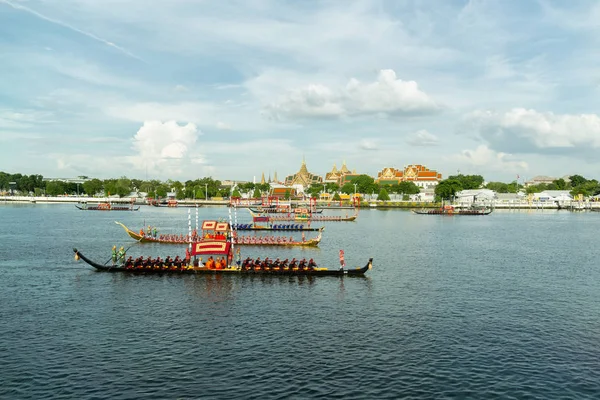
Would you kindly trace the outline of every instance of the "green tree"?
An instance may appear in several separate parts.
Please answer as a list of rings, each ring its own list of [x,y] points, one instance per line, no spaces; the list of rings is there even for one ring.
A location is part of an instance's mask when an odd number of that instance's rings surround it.
[[[492,190],[498,193],[509,193],[508,184],[501,182],[490,182],[485,185],[486,189]]]
[[[284,198],[285,200],[289,200],[291,196],[291,193],[289,189],[287,189],[285,193]]]
[[[385,188],[382,188],[379,193],[377,200],[385,201],[389,201],[390,199],[388,193]]]
[[[246,183],[238,184],[238,189],[239,187],[240,192],[245,193],[249,193],[255,189],[255,184],[252,182],[248,182]]]
[[[241,198],[241,194],[238,188],[235,188],[232,193],[231,197],[236,198]]]
[[[420,189],[414,182],[410,181],[403,181],[398,184],[397,193],[407,194],[411,195],[412,194],[416,194],[420,193]]]
[[[458,174],[460,175],[449,176],[446,180],[455,180],[459,182],[462,189],[461,190],[477,189],[481,187],[484,181],[483,176],[479,175],[466,175]]]
[[[453,179],[452,177],[445,180],[440,181],[440,182],[435,188],[434,192],[437,197],[448,200],[449,199],[456,195],[455,194],[463,189],[462,185],[460,180],[455,177]]]
[[[256,185],[262,193],[269,193],[271,188],[269,183],[265,183],[263,184],[258,184]]]
[[[575,188],[587,182],[587,179],[580,175],[574,175],[569,177],[570,182],[572,187]]]
[[[61,195],[65,193],[65,186],[63,182],[57,181],[49,181],[51,182],[47,182],[46,189],[46,191],[47,195],[52,196],[56,196]]]
[[[104,185],[102,181],[99,179],[95,178],[84,182],[82,185],[84,191],[87,195],[92,196],[96,195],[98,193],[103,191]]]
[[[320,193],[323,191],[323,184],[314,183],[309,186],[309,187],[305,189],[305,193],[309,195],[310,197],[314,198],[318,198]]]
[[[261,194],[261,193],[258,187],[257,187],[254,189],[253,198],[258,199],[262,197]]]
[[[335,193],[332,199],[334,201],[341,201],[341,198],[338,192],[335,192]]]
[[[513,181],[507,185],[507,192],[510,193],[517,193],[519,190],[521,186],[519,185],[517,181]]]
[[[338,191],[339,191],[340,187],[337,183],[329,182],[330,183],[326,183],[326,192],[329,193],[334,193]]]
[[[344,184],[340,190],[342,193],[350,195],[350,194],[354,194],[354,190],[355,188],[353,183],[349,182],[348,182]]]
[[[0,172],[0,189],[3,190],[9,190],[10,174],[4,172]]]
[[[165,184],[161,184],[157,186],[155,190],[156,194],[159,198],[166,198],[167,196],[167,194],[170,190],[169,186]]]
[[[540,183],[540,184],[528,186],[526,189],[526,193],[528,194],[539,193],[545,191],[543,190],[547,190],[548,185],[543,183]]]
[[[557,189],[558,190],[564,190],[567,188],[567,184],[565,180],[563,178],[559,178],[559,179],[553,181],[553,183]]]
[[[375,183],[373,178],[367,175],[363,174],[355,178],[350,182],[353,184],[357,184],[357,190],[359,193],[368,194],[375,192],[379,192],[379,186]]]
[[[575,196],[581,194],[584,196],[589,196],[594,195],[600,192],[600,187],[597,180],[586,180],[586,182],[580,184],[571,190],[571,195]]]

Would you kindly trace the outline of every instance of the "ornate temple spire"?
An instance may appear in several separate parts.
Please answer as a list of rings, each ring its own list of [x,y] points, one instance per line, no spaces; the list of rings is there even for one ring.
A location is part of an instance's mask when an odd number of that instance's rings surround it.
[[[262,173],[261,182],[259,183],[263,184],[266,183],[265,180],[265,175],[263,171]]]
[[[342,166],[340,170],[340,172],[344,173],[348,173],[350,172],[347,167],[346,165],[346,161],[344,159]]]
[[[275,183],[278,183],[277,173],[275,170],[273,180]]]
[[[302,164],[300,169],[298,173],[298,174],[307,175],[308,173],[308,172],[305,161],[304,156],[303,157]]]

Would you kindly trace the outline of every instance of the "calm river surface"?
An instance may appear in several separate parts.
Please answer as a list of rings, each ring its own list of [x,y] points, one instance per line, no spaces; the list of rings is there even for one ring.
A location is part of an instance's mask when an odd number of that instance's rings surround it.
[[[178,246],[135,244],[114,221],[119,220],[137,231],[145,224],[156,225],[161,233],[185,233],[188,223],[188,209],[142,207],[139,212],[109,212],[79,211],[72,205],[1,205],[0,213],[0,398],[13,399],[141,399],[396,398],[465,398],[566,399],[597,398],[600,391],[600,267],[598,260],[600,213],[538,212],[497,212],[485,217],[458,217],[422,216],[403,211],[364,210],[355,223],[327,223],[321,247],[307,250],[242,248],[242,256],[299,257],[314,258],[320,266],[338,267],[338,249],[344,249],[349,266],[363,265],[373,256],[374,268],[363,278],[216,277],[212,276],[132,276],[94,272],[86,263],[73,261],[73,246],[102,263],[109,258],[112,245],[132,245],[128,255],[184,255]],[[199,219],[228,218],[228,208],[200,208]],[[238,210],[238,222],[250,221],[248,211]]]

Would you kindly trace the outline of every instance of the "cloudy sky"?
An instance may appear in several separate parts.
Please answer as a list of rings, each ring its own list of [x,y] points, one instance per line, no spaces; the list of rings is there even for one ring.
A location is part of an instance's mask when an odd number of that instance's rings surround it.
[[[0,171],[67,177],[75,176],[191,179],[208,175],[221,179],[250,180],[276,171],[279,177],[296,172],[304,156],[311,173],[323,174],[346,159],[348,168],[374,175],[383,168],[419,163],[444,173],[480,173],[490,180],[512,180],[517,176],[581,174],[600,179],[600,51],[600,3],[596,1],[374,0],[357,1],[187,0],[0,0]]]

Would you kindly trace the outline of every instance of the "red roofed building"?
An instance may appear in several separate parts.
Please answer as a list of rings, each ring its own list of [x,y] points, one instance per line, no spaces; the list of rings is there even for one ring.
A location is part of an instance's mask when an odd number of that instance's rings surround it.
[[[379,173],[375,182],[379,184],[398,184],[403,181],[411,181],[421,188],[434,188],[442,179],[442,175],[436,171],[430,170],[424,166],[416,164],[417,165],[409,165],[402,170],[391,168],[385,168]]]
[[[269,196],[273,198],[284,199],[286,198],[287,194],[288,192],[289,194],[289,198],[294,198],[298,197],[297,189],[294,187],[290,187],[279,185],[275,185],[277,186],[272,186]]]

